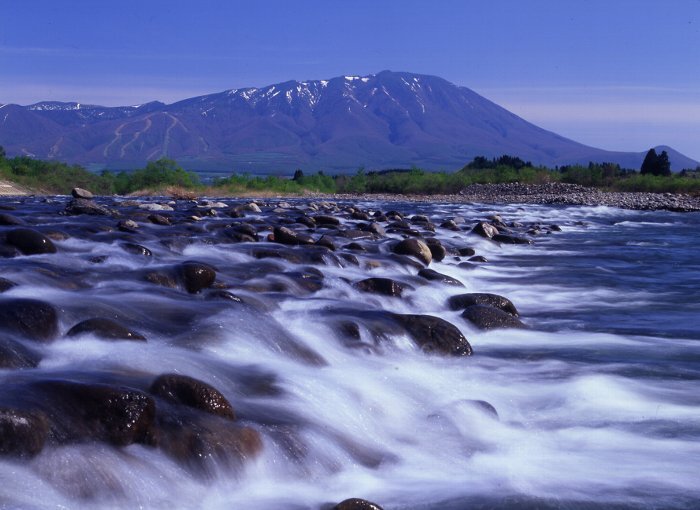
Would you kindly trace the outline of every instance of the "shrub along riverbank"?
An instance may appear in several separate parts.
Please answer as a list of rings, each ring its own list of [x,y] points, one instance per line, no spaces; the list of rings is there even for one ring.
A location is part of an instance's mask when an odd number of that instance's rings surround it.
[[[455,194],[471,184],[504,183],[540,184],[558,182],[583,185],[609,191],[667,192],[700,195],[700,172],[696,169],[669,176],[642,174],[607,163],[582,166],[567,166],[555,169],[534,166],[516,157],[507,156],[491,159],[478,157],[458,172],[430,172],[415,168],[372,172],[358,171],[353,175],[328,176],[320,172],[308,176],[298,169],[292,176],[253,176],[245,174],[234,174],[228,177],[215,179],[211,184],[203,185],[196,173],[185,171],[175,161],[164,159],[148,163],[144,168],[129,172],[112,172],[106,170],[99,174],[92,173],[77,165],[43,161],[27,157],[6,158],[0,146],[0,178],[13,182],[41,193],[68,194],[73,187],[87,188],[98,194],[128,194],[145,190],[153,192],[164,191],[172,187],[198,194],[225,195],[267,193],[284,194],[302,194],[306,192],[369,194]]]

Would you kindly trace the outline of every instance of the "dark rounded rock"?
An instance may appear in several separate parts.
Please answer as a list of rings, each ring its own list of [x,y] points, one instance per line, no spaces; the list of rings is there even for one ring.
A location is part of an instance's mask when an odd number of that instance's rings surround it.
[[[183,263],[178,266],[179,274],[186,290],[190,293],[198,293],[203,289],[211,286],[214,282],[216,278],[216,271],[212,266],[199,262],[189,261]]]
[[[433,260],[440,261],[444,259],[447,254],[447,252],[445,248],[438,239],[434,238],[429,238],[425,241],[430,250]]]
[[[0,293],[4,292],[16,286],[17,284],[7,279],[0,277]]]
[[[353,284],[354,287],[363,292],[373,293],[391,296],[400,297],[405,289],[414,290],[411,286],[392,279],[379,277],[374,277],[359,281]]]
[[[368,231],[379,236],[384,237],[386,236],[386,230],[380,224],[376,222],[372,222],[367,225],[367,231]]]
[[[418,239],[411,238],[400,241],[400,242],[393,246],[393,252],[397,254],[413,256],[427,265],[432,261],[432,254],[430,249],[426,243]]]
[[[473,305],[466,308],[461,315],[462,317],[470,322],[480,329],[486,330],[506,328],[526,328],[526,326],[517,318],[512,315],[492,306],[484,305]]]
[[[191,377],[177,374],[162,374],[156,378],[149,389],[150,393],[164,399],[169,402],[194,408],[235,421],[235,414],[233,408],[226,398],[216,389],[208,384]]]
[[[33,457],[43,449],[49,433],[49,425],[46,416],[38,411],[30,411],[7,408],[0,408],[0,455],[4,455],[16,457]]]
[[[0,328],[18,333],[32,340],[46,342],[53,340],[58,330],[58,315],[56,310],[51,304],[33,299],[11,299],[7,300],[0,300]]]
[[[36,230],[23,228],[18,228],[8,232],[6,236],[7,243],[17,248],[22,254],[27,255],[55,253],[57,251],[53,242],[46,236]]]
[[[458,225],[457,225],[455,221],[451,220],[448,220],[440,224],[440,227],[454,231],[458,231],[460,230]]]
[[[65,207],[65,213],[71,215],[79,215],[83,214],[94,215],[115,216],[119,214],[115,211],[99,204],[93,200],[81,198],[75,198]]]
[[[141,245],[134,243],[125,243],[120,246],[129,253],[142,256],[148,256],[148,257],[152,256],[152,252],[147,248]]]
[[[5,213],[0,213],[0,226],[22,226],[27,223],[22,220],[12,215]]]
[[[94,198],[94,197],[93,193],[87,190],[80,188],[76,187],[71,190],[71,195],[75,198],[90,200]]]
[[[428,268],[424,268],[418,271],[418,275],[426,280],[435,281],[449,285],[455,286],[464,287],[463,283],[456,279]]]
[[[133,388],[103,384],[77,382],[68,380],[42,380],[31,384],[29,390],[35,401],[50,418],[50,431],[52,439],[59,443],[92,441],[96,440],[105,441],[117,446],[124,446],[134,443],[150,444],[154,441],[153,430],[156,409],[154,398]]]
[[[504,244],[532,244],[532,241],[526,238],[504,234],[497,234],[492,237],[492,240]]]
[[[316,240],[316,245],[324,247],[332,251],[336,251],[336,246],[331,237],[324,235],[317,242]]]
[[[157,225],[166,226],[170,226],[171,222],[169,218],[165,216],[157,214],[150,214],[147,218],[150,222]]]
[[[513,303],[508,299],[500,295],[488,293],[468,293],[451,296],[448,300],[448,306],[453,310],[457,310],[464,309],[470,306],[479,305],[486,305],[497,308],[507,313],[516,317],[519,315],[517,310]]]
[[[322,226],[336,226],[340,224],[340,220],[334,216],[326,215],[316,215],[313,217],[317,225]]]
[[[494,226],[486,222],[481,222],[472,228],[472,232],[481,236],[485,238],[492,238],[499,233],[498,229]]]
[[[468,247],[462,247],[464,248],[459,248],[457,251],[460,256],[471,256],[475,255],[476,251],[475,252],[474,248]]]
[[[140,333],[133,331],[110,319],[106,318],[92,318],[83,321],[73,326],[65,335],[69,337],[77,336],[83,334],[92,334],[104,339],[123,340],[146,341],[146,338]]]
[[[470,262],[474,262],[485,263],[489,261],[483,256],[474,256],[468,259]]]
[[[301,216],[296,218],[295,222],[306,226],[310,228],[315,228],[316,226],[316,221],[311,217],[304,215]]]
[[[282,226],[276,226],[273,230],[274,242],[287,245],[314,244],[313,238],[309,235],[297,232],[289,228]]]
[[[331,510],[382,510],[382,507],[376,504],[366,500],[357,498],[351,498],[343,501],[334,506]]]
[[[476,409],[496,419],[500,418],[496,409],[493,405],[486,401],[482,400],[468,400],[464,401]]]
[[[430,352],[436,352],[458,356],[467,356],[472,354],[472,349],[469,343],[456,326],[438,317],[427,315],[418,315],[408,314],[404,315],[396,314],[394,316],[398,321],[408,332],[416,343],[424,350]]]
[[[40,355],[32,350],[27,348],[19,342],[9,339],[4,339],[0,338],[0,368],[15,369],[33,368],[37,367],[41,359]]]

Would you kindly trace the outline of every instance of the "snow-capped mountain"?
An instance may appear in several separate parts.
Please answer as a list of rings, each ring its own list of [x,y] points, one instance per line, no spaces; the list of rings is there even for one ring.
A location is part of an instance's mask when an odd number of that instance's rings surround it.
[[[188,99],[168,105],[158,102],[122,107],[105,107],[78,103],[42,102],[27,106],[0,105],[0,141],[9,155],[26,154],[37,157],[127,169],[161,157],[169,157],[192,169],[288,173],[294,169],[354,172],[360,165],[370,169],[417,166],[430,169],[458,169],[478,154],[489,157],[510,154],[537,163],[552,165],[609,161],[631,168],[639,168],[644,154],[605,151],[580,144],[531,124],[467,88],[459,87],[435,76],[385,71],[369,76],[342,76],[327,80],[290,81],[261,88],[241,88]],[[697,163],[670,149],[669,154],[674,168],[694,167]]]

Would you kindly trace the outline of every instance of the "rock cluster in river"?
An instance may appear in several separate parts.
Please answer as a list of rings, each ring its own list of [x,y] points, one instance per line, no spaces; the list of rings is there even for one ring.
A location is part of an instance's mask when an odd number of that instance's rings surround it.
[[[468,356],[474,352],[463,330],[524,327],[512,302],[501,295],[465,292],[464,270],[488,263],[470,243],[523,244],[560,229],[554,225],[508,223],[499,217],[472,219],[381,210],[325,201],[160,201],[94,197],[87,190],[75,190],[69,199],[28,197],[6,203],[0,218],[0,253],[6,269],[0,279],[0,369],[22,372],[22,377],[6,379],[0,392],[0,454],[21,458],[35,457],[45,448],[74,443],[101,442],[120,447],[136,443],[158,449],[195,473],[206,472],[210,464],[236,466],[259,454],[267,441],[294,444],[302,440],[279,425],[292,418],[275,418],[266,407],[248,403],[239,413],[235,394],[226,394],[216,383],[173,372],[148,373],[121,366],[66,373],[42,368],[42,357],[50,356],[52,344],[63,342],[130,342],[136,350],[163,336],[182,338],[180,346],[195,348],[209,334],[203,325],[210,316],[232,307],[246,310],[252,321],[268,322],[268,311],[287,298],[304,300],[323,291],[362,295],[356,303],[315,308],[313,299],[307,302],[310,315],[331,324],[344,348],[380,353],[399,337],[410,339],[417,350],[433,355]],[[454,315],[454,323],[436,315],[397,312],[382,308],[383,300],[405,300],[409,309],[412,296],[433,285],[455,293],[440,311]],[[280,328],[275,338],[259,338],[261,357],[267,348],[314,367],[328,362],[301,340]],[[268,376],[237,378],[245,395],[276,395],[279,391]],[[125,306],[120,309],[103,304],[95,290],[115,283],[124,287]],[[357,463],[372,467],[392,458],[389,453],[347,450]],[[129,288],[144,286],[157,298],[148,305],[132,305]],[[227,264],[207,262],[206,248],[235,254]],[[337,504],[335,508],[379,508],[376,504],[354,499]],[[81,249],[81,243],[102,243],[108,250]],[[44,285],[48,291],[28,297],[25,289]],[[199,261],[185,255],[189,247],[196,247]],[[128,265],[111,265],[111,259],[127,258]],[[67,266],[56,263],[67,256],[75,262]],[[74,305],[64,296],[72,296],[83,305]]]

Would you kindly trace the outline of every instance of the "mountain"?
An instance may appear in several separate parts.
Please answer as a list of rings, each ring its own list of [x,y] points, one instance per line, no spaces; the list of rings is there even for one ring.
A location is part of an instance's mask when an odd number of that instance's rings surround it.
[[[261,88],[242,88],[188,99],[168,105],[158,102],[122,107],[106,107],[77,103],[43,102],[27,106],[0,105],[0,143],[10,155],[27,155],[98,167],[132,168],[161,157],[174,158],[188,169],[285,173],[301,168],[308,171],[353,172],[362,165],[368,169],[417,166],[428,169],[459,169],[478,155],[490,157],[508,154],[549,166],[577,163],[615,162],[626,168],[639,168],[645,153],[613,152],[586,146],[535,126],[467,88],[433,76],[385,71],[365,77],[347,76],[315,81],[290,81]],[[699,164],[668,147],[659,148],[668,152],[673,169],[695,167]]]

